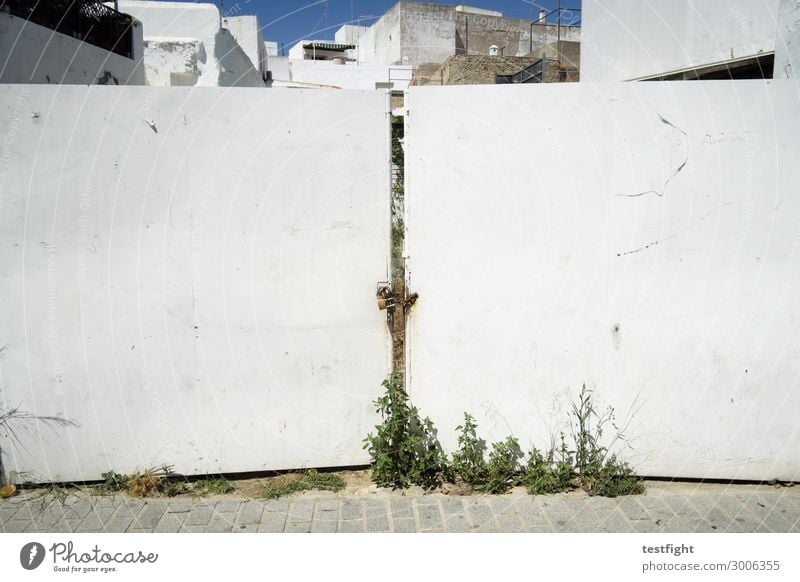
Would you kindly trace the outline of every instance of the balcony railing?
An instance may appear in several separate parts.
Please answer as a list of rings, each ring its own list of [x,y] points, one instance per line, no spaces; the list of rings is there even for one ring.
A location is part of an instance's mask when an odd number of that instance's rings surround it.
[[[13,15],[131,59],[133,58],[133,33],[134,19],[129,15],[121,13],[105,5],[98,0],[0,0],[0,9]]]

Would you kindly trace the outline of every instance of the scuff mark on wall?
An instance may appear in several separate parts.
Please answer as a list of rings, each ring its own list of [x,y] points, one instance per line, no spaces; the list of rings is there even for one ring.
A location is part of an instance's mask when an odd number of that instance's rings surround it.
[[[643,196],[647,194],[654,194],[659,197],[663,197],[666,193],[667,188],[669,184],[685,167],[689,160],[689,150],[687,144],[683,143],[685,151],[685,157],[683,161],[672,173],[665,181],[661,191],[653,190],[648,190],[633,194],[618,194],[616,196],[633,198]],[[688,138],[687,132],[675,125],[665,118],[656,110],[656,114],[661,122],[666,125],[683,134],[684,138]]]
[[[672,234],[664,238],[653,241],[635,249],[628,251],[615,254],[618,257],[637,253],[672,239],[695,228],[716,211],[723,207],[730,205],[732,202],[731,201],[718,205],[710,210],[702,216],[693,224],[678,232]]]

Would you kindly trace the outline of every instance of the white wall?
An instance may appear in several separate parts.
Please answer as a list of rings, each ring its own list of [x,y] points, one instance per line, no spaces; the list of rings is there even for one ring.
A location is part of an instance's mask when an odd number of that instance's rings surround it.
[[[584,0],[582,6],[581,81],[616,81],[656,75],[775,51],[776,17],[780,0],[674,0],[667,2],[655,0]]]
[[[142,27],[134,28],[134,59],[130,59],[6,13],[0,11],[0,83],[94,84],[99,83],[126,85],[144,85],[144,68],[142,64]]]
[[[23,450],[0,437],[5,468],[12,478],[52,481],[96,479],[109,468],[123,473],[167,462],[185,474],[349,465],[368,461],[361,441],[378,420],[372,405],[389,366],[385,314],[375,307],[376,282],[387,279],[389,191],[388,129],[384,95],[377,92],[1,85],[0,138],[0,317],[3,323],[0,341],[0,402],[40,415],[58,415],[78,422],[80,427],[54,430],[41,425],[23,434]]]
[[[168,37],[148,37],[144,44],[145,75],[147,84],[153,86],[170,86],[173,81],[173,74],[191,81],[191,85],[195,85],[200,74],[199,64],[206,59],[205,48],[199,39]]]
[[[411,76],[411,67],[395,66],[391,67],[374,64],[368,64],[358,65],[354,63],[338,64],[328,61],[296,60],[289,60],[292,81],[336,86],[342,89],[354,89],[361,90],[376,89],[375,84],[392,81],[394,90],[404,90],[409,87]]]
[[[175,37],[189,39],[198,39],[202,44],[204,50],[200,53],[205,57],[199,60],[197,66],[200,74],[197,81],[197,86],[239,86],[264,87],[261,75],[232,37],[230,32],[220,29],[220,12],[214,4],[202,3],[157,2],[138,0],[120,0],[118,9],[133,16],[142,22],[144,38]],[[180,68],[175,72],[180,73],[184,70]]]
[[[224,18],[223,24],[231,33],[250,60],[255,69],[264,74],[267,69],[267,55],[259,24],[258,17],[254,15],[244,15],[242,16],[231,16]]]
[[[334,33],[335,42],[346,44],[351,44],[358,45],[361,36],[368,30],[368,26],[344,25]]]
[[[774,73],[774,78],[792,78],[797,79],[800,75],[800,0],[781,0],[778,17],[778,26],[776,38],[776,49]]]
[[[410,315],[407,359],[410,395],[423,415],[430,415],[450,450],[464,410],[475,414],[484,438],[497,440],[513,432],[524,446],[547,447],[584,382],[595,391],[598,406],[613,405],[633,448],[623,453],[642,474],[663,476],[799,480],[800,472],[800,197],[796,196],[800,175],[800,98],[794,81],[694,82],[690,83],[574,84],[410,88],[405,145],[409,291],[420,293]]]
[[[270,71],[272,71],[273,80],[282,80],[287,81],[291,79],[290,65],[289,67],[290,60],[288,56],[270,56],[268,62]]]

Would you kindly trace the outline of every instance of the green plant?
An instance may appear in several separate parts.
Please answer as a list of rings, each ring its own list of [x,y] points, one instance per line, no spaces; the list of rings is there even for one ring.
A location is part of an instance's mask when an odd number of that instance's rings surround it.
[[[451,467],[453,476],[473,488],[479,484],[485,482],[487,469],[484,453],[486,446],[485,442],[477,436],[477,425],[473,416],[465,412],[463,423],[455,429],[460,432],[458,438],[458,449],[452,455]]]
[[[636,476],[629,464],[618,460],[615,455],[611,455],[589,482],[587,491],[589,495],[593,495],[609,497],[616,497],[622,495],[629,495],[640,494],[644,492],[644,486],[640,479]]]
[[[504,441],[493,443],[487,464],[486,478],[485,482],[478,490],[496,494],[505,493],[520,482],[520,471],[519,460],[524,456],[516,438],[509,436]]]
[[[234,490],[234,486],[227,480],[223,478],[212,478],[208,477],[200,480],[195,483],[191,493],[196,496],[202,496],[216,494],[223,494],[228,493]]]
[[[600,414],[594,407],[591,391],[583,384],[577,405],[572,403],[572,433],[576,445],[575,454],[575,468],[580,486],[591,495],[599,495],[613,497],[620,495],[643,493],[644,487],[627,462],[620,461],[616,455],[609,455],[609,448],[600,444],[606,425],[610,425],[617,430],[609,446],[625,437],[614,423],[614,410],[610,407]]]
[[[555,452],[551,449],[545,457],[536,447],[529,454],[529,458],[522,475],[521,480],[530,494],[551,494],[566,491],[574,488],[573,475],[573,469],[568,450],[562,433],[562,443],[559,452],[559,458],[555,459]]]
[[[578,474],[582,477],[590,477],[597,474],[602,468],[607,450],[599,444],[605,424],[613,420],[613,410],[609,409],[601,415],[595,409],[592,401],[591,392],[584,384],[579,395],[578,404],[572,403],[572,415],[574,419],[572,430],[576,446],[575,455],[575,467]]]
[[[101,486],[102,489],[113,492],[126,490],[128,484],[129,476],[117,473],[112,470],[105,473],[102,473],[101,476],[105,482]]]
[[[324,490],[338,492],[345,488],[346,484],[340,475],[333,473],[320,473],[315,470],[310,470],[294,473],[289,473],[272,478],[266,481],[263,486],[262,495],[269,499],[275,499],[283,496],[308,490]]]
[[[161,493],[165,496],[170,497],[174,497],[183,493],[187,492],[187,484],[183,481],[166,480],[161,486]]]
[[[438,441],[435,428],[428,417],[421,421],[417,408],[410,405],[408,396],[401,384],[399,376],[393,372],[382,384],[386,392],[374,402],[377,412],[381,415],[382,423],[375,426],[376,434],[370,433],[364,440],[364,448],[370,453],[372,469],[372,479],[378,486],[404,489],[412,485],[418,485],[426,489],[431,489],[441,485],[448,475],[448,467],[445,455]]]

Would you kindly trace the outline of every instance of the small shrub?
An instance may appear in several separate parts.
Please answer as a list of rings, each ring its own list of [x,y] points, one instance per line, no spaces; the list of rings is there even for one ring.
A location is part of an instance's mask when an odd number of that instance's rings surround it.
[[[644,493],[644,485],[628,464],[629,463],[619,461],[616,456],[612,454],[605,462],[601,468],[586,485],[587,494],[594,496],[616,497],[622,495],[632,495]]]
[[[403,389],[399,378],[395,373],[382,383],[387,392],[375,401],[376,410],[381,416],[383,422],[375,426],[376,434],[370,433],[364,440],[364,448],[370,453],[372,469],[372,479],[378,486],[402,489],[415,484],[427,489],[432,489],[442,484],[449,473],[445,455],[438,441],[436,430],[428,417],[421,421],[417,408],[410,405],[407,393]]]
[[[126,475],[110,471],[101,474],[105,482],[99,488],[104,491],[111,492],[124,491],[135,497],[145,497],[163,494],[170,496],[176,495],[184,491],[184,484],[170,480],[173,475],[171,466],[164,465],[156,467]]]
[[[591,495],[614,497],[621,495],[638,494],[644,492],[644,486],[628,464],[619,460],[615,455],[610,455],[607,447],[600,444],[605,426],[609,424],[616,429],[614,421],[614,409],[609,407],[604,413],[597,413],[593,403],[591,393],[584,383],[577,403],[572,406],[573,423],[572,427],[573,435],[576,444],[575,457],[575,466],[580,486]],[[612,443],[624,437],[618,429]]]
[[[493,443],[486,468],[486,478],[484,483],[479,486],[478,490],[496,494],[505,493],[520,482],[520,471],[519,460],[524,456],[516,438],[509,436],[504,441]]]
[[[346,484],[340,475],[333,473],[320,473],[312,469],[297,473],[290,473],[269,479],[264,485],[262,495],[269,499],[275,499],[284,496],[308,490],[324,490],[338,492],[345,488]]]
[[[484,453],[486,446],[485,441],[477,437],[477,425],[474,418],[469,414],[464,412],[464,424],[458,426],[456,430],[460,431],[458,438],[458,450],[452,454],[451,468],[453,477],[473,488],[486,481],[487,469]]]
[[[555,460],[552,449],[546,457],[535,447],[531,452],[521,480],[530,494],[551,494],[566,491],[574,488],[573,477],[573,469],[562,435],[562,445],[560,459]]]
[[[187,484],[183,481],[166,480],[161,487],[161,493],[165,496],[170,497],[174,497],[181,494],[186,493],[188,490]]]
[[[121,491],[126,490],[129,478],[127,475],[119,474],[112,470],[101,474],[104,482],[101,486],[104,489],[108,491]]]
[[[167,482],[167,478],[171,473],[170,468],[166,466],[159,468],[153,468],[147,469],[141,472],[136,472],[130,475],[127,482],[127,490],[130,495],[137,497],[148,497],[160,493]]]

